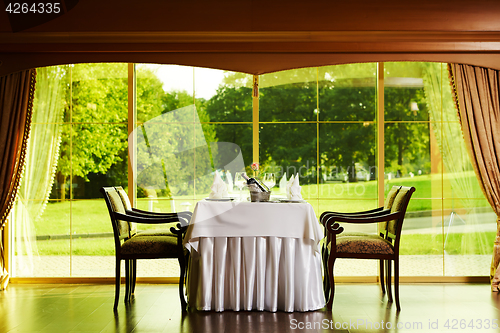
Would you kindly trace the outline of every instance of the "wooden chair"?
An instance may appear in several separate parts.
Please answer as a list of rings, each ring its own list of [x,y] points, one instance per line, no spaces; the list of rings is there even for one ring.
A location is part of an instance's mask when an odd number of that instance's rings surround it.
[[[381,214],[359,216],[331,215],[325,222],[327,236],[328,262],[328,266],[327,270],[329,279],[330,291],[327,304],[328,309],[332,308],[335,290],[334,285],[334,262],[338,258],[376,259],[387,262],[387,270],[386,283],[389,302],[392,302],[391,283],[391,261],[394,261],[394,286],[397,312],[401,310],[399,298],[399,249],[401,233],[404,218],[409,201],[415,189],[414,187],[406,187],[402,186],[394,199],[390,212],[382,210]],[[344,228],[336,222],[355,223],[378,223],[383,222],[383,227],[380,235],[363,235],[337,236],[343,232]]]
[[[140,217],[151,218],[174,218],[178,217],[182,218],[180,226],[177,222],[173,222],[162,224],[162,229],[147,230],[143,231],[137,230],[136,223],[132,222],[129,223],[131,230],[131,232],[136,234],[136,236],[176,236],[176,234],[170,230],[172,227],[182,231],[182,236],[186,232],[187,226],[192,216],[192,212],[186,211],[175,213],[163,213],[146,211],[135,208],[133,208],[126,192],[121,186],[116,186],[115,189],[118,193],[127,214]],[[184,251],[185,256],[181,259],[183,263],[180,263],[181,277],[184,277],[184,282],[179,284],[179,290],[181,302],[185,300],[184,295],[183,286],[185,283],[187,265],[189,258],[189,251]],[[131,270],[131,294],[133,294],[135,290],[136,274],[136,260],[130,260]],[[185,303],[183,303],[183,308],[186,308]]]
[[[121,186],[117,186],[113,188],[115,188],[119,195],[123,205],[127,214],[142,217],[165,217],[169,218],[178,216],[186,220],[190,221],[192,214],[191,212],[187,211],[176,213],[166,213],[152,212],[133,208],[126,192]],[[138,235],[146,235],[171,236],[175,234],[170,231],[170,227],[176,227],[176,222],[165,224],[164,228],[160,229],[142,231],[138,231],[135,223],[130,223],[132,231],[137,231]]]
[[[182,309],[185,310],[187,306],[183,290],[187,251],[183,248],[182,239],[189,222],[190,215],[181,213],[156,215],[139,212],[133,215],[129,213],[125,208],[119,193],[114,187],[104,187],[100,190],[103,195],[107,205],[111,220],[114,235],[116,262],[116,281],[114,310],[116,310],[118,304],[121,280],[120,267],[121,260],[125,261],[126,288],[125,297],[125,302],[129,302],[131,295],[135,289],[136,269],[136,259],[152,259],[177,258],[181,269],[179,284],[179,293]],[[159,234],[138,233],[132,225],[132,223],[159,224],[172,223],[169,231],[170,233],[165,235]]]
[[[321,214],[320,221],[325,229],[325,235],[327,235],[326,228],[326,222],[329,218],[334,216],[357,217],[367,217],[381,215],[390,213],[394,200],[402,186],[393,186],[388,193],[383,206],[372,210],[346,213],[342,212],[336,212],[326,211]],[[329,251],[327,246],[329,243],[329,239],[325,239],[327,241],[323,243],[322,250],[323,269],[324,273],[323,286],[325,298],[328,299],[330,292],[330,284],[328,274],[328,255]],[[379,278],[382,291],[385,295],[384,261],[385,260],[380,260]],[[354,232],[345,232],[338,235],[336,237],[345,236],[355,236],[368,235],[364,233]],[[380,236],[384,238],[384,231],[385,223],[380,230]]]

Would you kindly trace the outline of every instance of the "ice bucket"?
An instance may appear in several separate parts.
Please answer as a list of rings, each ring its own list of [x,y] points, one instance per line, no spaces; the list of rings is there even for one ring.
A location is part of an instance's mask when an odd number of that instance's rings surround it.
[[[270,196],[270,192],[255,192],[251,191],[250,193],[250,197],[252,202],[265,202],[269,201]]]

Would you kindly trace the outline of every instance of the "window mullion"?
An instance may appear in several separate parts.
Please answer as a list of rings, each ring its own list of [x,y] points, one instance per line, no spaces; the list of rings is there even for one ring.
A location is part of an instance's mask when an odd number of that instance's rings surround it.
[[[377,93],[376,95],[377,115],[377,168],[378,204],[378,208],[384,205],[384,182],[385,177],[384,162],[385,158],[384,149],[384,91],[384,63],[377,63],[377,85],[376,89]]]
[[[137,125],[136,90],[136,64],[132,63],[128,63],[128,121],[127,119],[128,126],[128,142],[129,146],[128,163],[128,193],[129,199],[134,207],[136,206],[136,194],[137,192],[136,187],[137,185],[134,181],[133,175],[137,172],[137,167],[136,153],[137,145],[137,137],[134,131]]]

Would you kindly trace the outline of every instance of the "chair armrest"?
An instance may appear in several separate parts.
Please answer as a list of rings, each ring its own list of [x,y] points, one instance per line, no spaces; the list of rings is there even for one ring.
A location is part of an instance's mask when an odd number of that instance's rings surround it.
[[[140,217],[144,217],[157,218],[165,217],[167,218],[177,216],[177,214],[175,213],[158,213],[140,210],[133,208],[131,209],[133,210],[126,210],[126,214]]]
[[[175,222],[180,222],[180,220],[177,216],[173,217],[151,217],[137,216],[115,212],[114,214],[116,219],[131,222],[149,224],[161,224]]]
[[[320,218],[320,222],[324,225],[328,218],[332,216],[343,216],[352,217],[357,216],[355,217],[371,216],[375,214],[384,214],[382,213],[387,212],[391,211],[387,209],[385,211],[382,206],[378,208],[374,209],[365,211],[357,212],[346,213],[342,212],[336,212],[326,211],[321,214]]]
[[[327,227],[335,222],[358,223],[375,223],[389,221],[394,220],[399,218],[402,212],[396,212],[382,215],[367,216],[361,217],[334,216],[329,217],[326,223]]]
[[[327,227],[327,230],[328,232],[336,235],[342,233],[344,230],[344,228],[337,223],[329,223]]]
[[[192,215],[192,213],[188,211],[184,211],[177,213],[162,213],[150,212],[137,209],[133,208],[134,209],[126,211],[127,215],[130,215],[138,217],[162,219],[167,218],[174,218],[174,222],[178,220],[182,226],[187,226],[190,222]]]
[[[170,230],[172,233],[178,236],[180,236],[182,237],[187,230],[187,226],[183,226],[181,223],[177,223],[176,227],[171,227]]]

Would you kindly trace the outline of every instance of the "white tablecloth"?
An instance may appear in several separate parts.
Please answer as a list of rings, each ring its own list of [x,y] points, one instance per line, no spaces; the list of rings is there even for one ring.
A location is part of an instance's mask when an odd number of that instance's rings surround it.
[[[307,203],[284,203],[214,202],[200,201],[196,205],[192,219],[185,238],[185,245],[191,252],[191,259],[188,274],[187,290],[189,304],[199,310],[212,310],[219,311],[230,310],[305,311],[315,310],[323,307],[325,303],[322,288],[321,260],[318,243],[323,237],[323,232],[317,220],[311,205]]]

